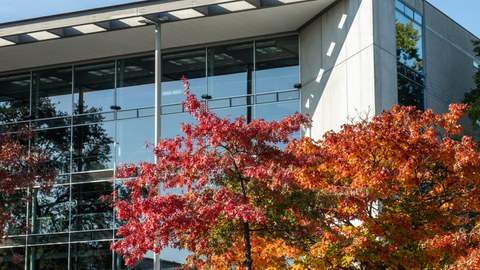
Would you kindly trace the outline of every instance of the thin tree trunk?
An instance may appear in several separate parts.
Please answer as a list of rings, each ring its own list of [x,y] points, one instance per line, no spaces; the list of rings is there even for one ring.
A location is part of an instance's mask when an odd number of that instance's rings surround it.
[[[253,260],[251,256],[251,252],[250,233],[249,224],[248,222],[244,222],[244,232],[245,252],[245,256],[244,265],[247,270],[252,270],[252,268]]]

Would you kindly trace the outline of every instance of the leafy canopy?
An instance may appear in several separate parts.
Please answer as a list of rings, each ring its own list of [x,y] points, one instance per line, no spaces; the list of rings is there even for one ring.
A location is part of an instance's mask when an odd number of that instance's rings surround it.
[[[154,149],[158,164],[145,163],[125,165],[117,176],[124,179],[122,196],[117,191],[114,205],[118,218],[126,223],[118,229],[118,234],[124,238],[113,244],[112,248],[126,259],[127,264],[132,265],[149,250],[158,252],[168,246],[187,250],[192,253],[188,260],[190,265],[203,269],[228,269],[231,265],[251,269],[254,261],[256,268],[276,267],[285,268],[297,250],[307,246],[305,239],[320,226],[314,223],[320,219],[322,202],[310,192],[296,183],[294,169],[300,165],[294,155],[277,145],[289,143],[293,134],[303,126],[311,124],[308,118],[297,113],[278,122],[268,122],[262,119],[252,120],[249,124],[243,116],[232,121],[217,116],[191,94],[187,83],[185,108],[197,121],[195,125],[182,124],[183,136],[160,140]],[[159,194],[158,186],[162,187]]]
[[[450,105],[450,112],[443,115],[435,115],[429,110],[422,112],[410,107],[396,106],[368,121],[346,125],[338,132],[328,132],[321,141],[304,138],[288,147],[305,161],[297,174],[297,179],[304,188],[317,191],[320,197],[329,192],[334,199],[334,206],[327,210],[325,221],[329,230],[320,230],[304,259],[308,264],[305,269],[313,266],[319,269],[438,269],[448,267],[455,269],[476,269],[480,267],[478,257],[480,248],[479,244],[480,176],[480,155],[472,138],[464,136],[459,141],[453,138],[461,131],[457,122],[466,105]]]

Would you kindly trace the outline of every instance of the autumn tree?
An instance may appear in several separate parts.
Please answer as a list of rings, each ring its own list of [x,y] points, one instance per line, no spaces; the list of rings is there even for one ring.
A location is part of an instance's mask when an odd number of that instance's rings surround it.
[[[118,235],[123,238],[112,245],[113,249],[125,258],[127,264],[132,265],[149,250],[159,252],[167,246],[189,250],[191,254],[188,259],[190,266],[202,269],[230,269],[234,267],[245,269],[274,267],[282,270],[309,245],[310,235],[323,226],[315,223],[321,220],[327,201],[295,183],[294,168],[298,166],[296,156],[277,145],[289,143],[293,133],[298,131],[302,125],[309,126],[310,120],[298,113],[277,122],[269,122],[259,119],[247,123],[245,118],[241,117],[231,121],[226,118],[220,118],[210,111],[189,92],[187,83],[185,108],[197,121],[196,125],[182,124],[183,136],[160,140],[154,149],[158,164],[146,163],[134,164],[122,167],[117,177],[123,179],[123,189],[129,193],[114,194],[117,217],[125,222],[118,230]],[[157,186],[162,186],[159,193]]]
[[[325,216],[326,230],[317,230],[318,234],[312,235],[316,242],[310,246],[310,251],[304,255],[304,269],[440,269],[444,268],[459,269],[479,269],[480,235],[479,221],[480,199],[480,155],[472,138],[466,136],[456,139],[460,131],[457,121],[462,115],[466,105],[450,105],[450,112],[442,115],[433,114],[431,110],[421,112],[412,107],[397,106],[367,121],[344,125],[339,132],[327,132],[321,141],[305,138],[288,146],[305,162],[296,175],[298,182],[307,189],[316,190],[321,197],[327,192],[335,198],[334,206],[328,209]]]
[[[28,142],[31,137],[32,133],[25,129],[15,132],[10,132],[6,130],[0,131],[0,243],[4,236],[8,236],[8,232],[13,230],[24,231],[28,228],[16,228],[19,224],[16,216],[23,215],[22,211],[16,212],[18,204],[29,198],[29,189],[36,187],[46,190],[50,188],[55,177],[55,171],[49,162],[49,157],[43,153],[41,149],[37,148],[29,148]]]

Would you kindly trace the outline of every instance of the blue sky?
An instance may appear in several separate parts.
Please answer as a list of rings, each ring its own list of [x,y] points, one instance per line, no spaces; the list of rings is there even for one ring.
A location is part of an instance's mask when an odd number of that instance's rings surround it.
[[[0,0],[0,23],[37,17],[99,7],[139,1],[141,0]],[[480,0],[427,0],[432,4],[480,38],[480,21],[477,17],[480,10]]]
[[[447,15],[456,21],[461,25],[474,34],[480,39],[480,21],[479,17],[480,7],[480,0],[426,0],[429,2],[440,10]]]

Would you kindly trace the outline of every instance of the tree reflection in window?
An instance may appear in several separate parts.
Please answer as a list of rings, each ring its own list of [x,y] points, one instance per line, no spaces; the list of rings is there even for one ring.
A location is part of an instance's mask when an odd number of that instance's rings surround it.
[[[423,21],[420,15],[399,1],[396,1],[396,37],[397,69],[398,77],[397,81],[398,95],[398,104],[406,106],[415,106],[419,109],[424,109],[424,86],[425,84],[423,72],[424,67],[423,63],[422,26],[419,24]]]

